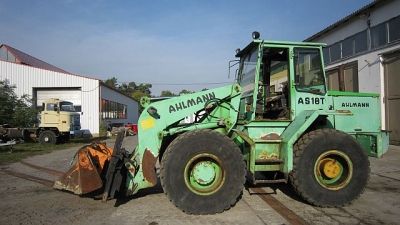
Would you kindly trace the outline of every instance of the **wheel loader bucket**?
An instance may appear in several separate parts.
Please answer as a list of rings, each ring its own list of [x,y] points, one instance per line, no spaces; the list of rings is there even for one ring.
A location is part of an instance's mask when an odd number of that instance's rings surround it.
[[[81,148],[77,152],[72,163],[72,167],[63,175],[56,180],[53,187],[56,189],[65,190],[72,192],[78,195],[86,194],[99,189],[103,187],[103,183],[102,174],[112,155],[113,149],[108,147],[107,147],[105,143],[92,143]]]

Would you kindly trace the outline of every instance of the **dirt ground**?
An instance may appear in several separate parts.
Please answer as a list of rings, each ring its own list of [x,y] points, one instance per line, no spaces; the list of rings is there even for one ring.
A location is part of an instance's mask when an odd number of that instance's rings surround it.
[[[145,191],[135,196],[118,201],[112,200],[105,203],[88,197],[81,197],[65,192],[52,189],[48,181],[56,179],[56,174],[42,171],[22,163],[17,163],[1,166],[0,173],[0,224],[106,224],[144,224],[148,225],[167,224],[290,224],[286,217],[281,215],[276,205],[264,201],[262,197],[278,201],[281,207],[310,224],[400,224],[400,168],[400,147],[391,146],[389,152],[381,159],[370,158],[371,164],[371,178],[363,195],[351,205],[343,208],[320,208],[311,206],[299,200],[287,185],[278,185],[261,187],[264,193],[255,192],[254,189],[244,190],[242,199],[231,209],[221,214],[201,216],[187,215],[172,205],[163,193],[160,186]],[[63,150],[55,151],[49,154],[36,156],[25,159],[24,162],[64,172],[69,166],[70,161],[77,148]],[[136,137],[128,137],[124,142],[124,146],[131,151],[136,142]],[[20,178],[20,173],[44,179],[32,179],[28,176]],[[7,173],[5,170],[14,172],[14,174]],[[113,140],[107,140],[111,146]]]

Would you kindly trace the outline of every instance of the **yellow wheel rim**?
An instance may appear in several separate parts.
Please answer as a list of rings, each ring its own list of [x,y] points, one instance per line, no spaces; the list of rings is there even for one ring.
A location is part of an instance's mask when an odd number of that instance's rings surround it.
[[[330,190],[339,190],[347,186],[351,180],[353,173],[353,166],[352,162],[348,156],[344,152],[337,150],[328,150],[319,156],[316,161],[314,167],[314,175],[318,183],[323,187]]]

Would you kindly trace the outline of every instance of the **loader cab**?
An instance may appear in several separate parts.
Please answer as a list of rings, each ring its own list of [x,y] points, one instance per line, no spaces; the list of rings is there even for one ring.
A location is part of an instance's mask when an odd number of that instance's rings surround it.
[[[239,71],[237,77],[237,81],[240,85],[242,89],[242,94],[239,113],[239,121],[243,122],[256,121],[293,121],[297,111],[303,110],[302,106],[297,106],[302,104],[313,109],[323,106],[326,89],[321,48],[321,44],[308,43],[264,41],[257,39],[252,42],[244,49],[238,52],[236,56],[240,58]]]

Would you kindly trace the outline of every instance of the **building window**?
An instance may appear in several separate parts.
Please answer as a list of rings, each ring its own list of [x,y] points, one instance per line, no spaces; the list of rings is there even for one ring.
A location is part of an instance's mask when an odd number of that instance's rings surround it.
[[[323,48],[324,59],[324,63],[327,64],[334,62],[341,59],[350,57],[358,53],[363,52],[368,50],[368,41],[367,30],[363,30],[365,31],[360,32],[341,41],[327,47]]]
[[[339,42],[334,44],[329,48],[330,54],[330,61],[333,62],[338,60],[341,59],[341,43]]]
[[[329,53],[329,49],[328,47],[324,47],[323,49],[323,53],[324,63],[325,65],[329,63],[330,61]]]
[[[389,32],[389,41],[390,43],[395,41],[400,40],[400,16],[397,17],[393,19],[388,22]]]
[[[344,58],[348,58],[363,52],[370,51],[395,42],[400,40],[400,15],[387,21],[370,28],[368,33],[367,29],[337,42],[327,47],[323,48],[324,58],[324,63],[327,64],[333,63],[339,60]]]
[[[127,117],[127,106],[123,104],[108,100],[104,99],[102,99],[101,104],[101,113],[102,119],[126,119]]]
[[[342,46],[342,57],[344,58],[350,56],[352,56],[354,53],[354,36],[348,38],[344,40],[343,39]]]
[[[354,46],[355,54],[368,50],[368,41],[367,30],[362,31],[354,35]]]
[[[387,43],[387,38],[386,23],[383,23],[371,28],[371,49],[374,49],[384,45]]]
[[[357,62],[353,62],[325,71],[328,79],[328,89],[331,90],[343,91],[354,92],[358,92],[358,67]]]

